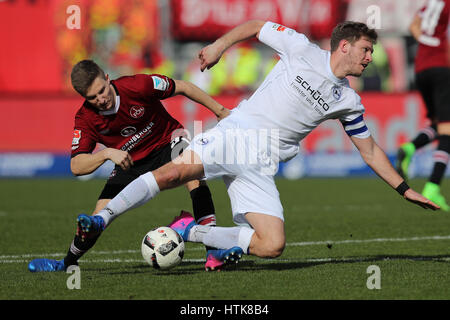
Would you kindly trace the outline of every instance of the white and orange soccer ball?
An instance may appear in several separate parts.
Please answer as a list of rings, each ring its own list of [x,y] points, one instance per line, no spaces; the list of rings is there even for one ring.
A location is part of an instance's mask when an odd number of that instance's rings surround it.
[[[178,265],[183,259],[185,247],[184,241],[178,233],[169,227],[162,226],[149,231],[143,238],[141,246],[141,252],[145,261],[156,269],[161,269],[165,270],[170,269]]]

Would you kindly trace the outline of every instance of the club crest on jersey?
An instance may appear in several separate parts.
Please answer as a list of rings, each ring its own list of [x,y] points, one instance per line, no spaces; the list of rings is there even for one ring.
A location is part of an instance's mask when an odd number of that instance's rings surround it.
[[[135,127],[130,126],[123,128],[121,131],[121,135],[124,137],[128,137],[134,134],[135,132],[136,134],[137,129]]]
[[[342,88],[338,86],[333,86],[332,91],[333,97],[338,101],[339,101],[342,95]]]
[[[211,140],[210,140],[206,138],[200,138],[195,142],[200,145],[205,145],[214,140],[211,137]]]
[[[130,109],[130,113],[131,117],[135,118],[136,119],[142,117],[144,115],[145,109],[143,106],[132,106]]]

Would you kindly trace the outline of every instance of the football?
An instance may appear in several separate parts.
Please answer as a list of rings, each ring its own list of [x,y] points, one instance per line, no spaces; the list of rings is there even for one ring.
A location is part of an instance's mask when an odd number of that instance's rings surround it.
[[[170,269],[178,265],[182,260],[184,254],[185,246],[184,241],[178,233],[169,227],[162,226],[149,231],[143,238],[141,246],[141,252],[145,261],[156,269],[161,269],[165,270]]]

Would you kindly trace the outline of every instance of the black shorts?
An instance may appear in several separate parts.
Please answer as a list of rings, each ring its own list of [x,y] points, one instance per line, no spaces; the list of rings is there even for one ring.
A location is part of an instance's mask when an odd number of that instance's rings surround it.
[[[421,94],[427,109],[427,117],[433,122],[450,122],[450,68],[440,67],[435,67],[420,72],[416,74],[416,85]]]
[[[98,199],[112,199],[130,183],[141,175],[150,171],[153,171],[167,163],[180,154],[189,145],[189,141],[185,138],[177,137],[172,142],[153,152],[146,157],[133,163],[135,164],[127,170],[123,170],[120,166],[116,165],[110,175]]]

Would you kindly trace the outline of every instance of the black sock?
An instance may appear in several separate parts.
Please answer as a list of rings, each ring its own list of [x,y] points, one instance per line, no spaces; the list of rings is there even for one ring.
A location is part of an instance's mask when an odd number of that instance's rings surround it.
[[[430,125],[432,126],[422,129],[416,137],[411,141],[414,145],[416,148],[416,150],[424,146],[433,141],[438,137],[437,133],[437,129],[436,125]]]
[[[78,265],[78,259],[80,259],[89,249],[93,247],[100,235],[101,234],[98,234],[91,238],[89,238],[82,240],[81,236],[76,235],[73,240],[65,258],[64,257],[64,262],[65,266],[76,265]]]
[[[438,148],[434,151],[433,156],[434,166],[429,181],[436,184],[440,185],[441,181],[445,174],[446,169],[449,158],[450,148],[450,135],[442,135],[438,137],[439,143]]]
[[[194,217],[197,223],[205,225],[216,226],[215,210],[211,194],[208,185],[201,185],[197,188],[192,190],[190,193],[193,205]],[[217,249],[209,246],[205,246],[206,250],[210,250]]]
[[[197,188],[192,190],[190,194],[192,201],[194,217],[197,223],[202,224],[211,225],[211,224],[215,225],[215,210],[211,194],[208,186],[202,185]],[[201,223],[202,221],[208,219],[208,221],[203,221],[206,223]]]

